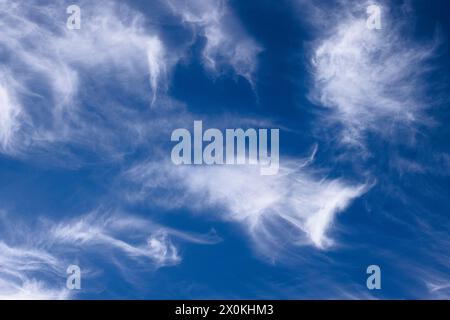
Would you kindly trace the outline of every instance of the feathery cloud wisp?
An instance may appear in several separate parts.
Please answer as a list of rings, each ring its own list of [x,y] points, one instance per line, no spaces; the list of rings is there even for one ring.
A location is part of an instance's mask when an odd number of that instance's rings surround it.
[[[270,256],[271,246],[276,247],[284,243],[299,245],[311,244],[319,248],[325,248],[331,245],[332,241],[327,234],[337,213],[342,211],[355,199],[362,195],[366,189],[366,185],[352,185],[340,179],[318,179],[308,171],[297,161],[285,162],[277,176],[261,176],[257,168],[249,166],[177,166],[152,162],[140,164],[127,171],[125,175],[128,179],[138,184],[138,191],[130,194],[130,199],[143,201],[150,200],[158,205],[170,208],[183,207],[196,211],[218,211],[223,219],[240,223],[250,234],[258,249]],[[166,190],[161,197],[161,190]]]
[[[194,28],[194,32],[198,34],[206,39],[206,43],[203,49],[203,56],[204,62],[207,68],[215,72],[219,72],[222,66],[231,66],[235,73],[245,78],[253,85],[254,83],[254,74],[257,68],[257,56],[263,49],[250,37],[245,32],[237,19],[232,14],[229,9],[226,1],[219,0],[204,1],[200,0],[188,1],[170,0],[169,4],[173,12],[181,17],[184,23]]]
[[[57,223],[48,219],[42,220],[31,228],[28,224],[16,223],[19,228],[13,233],[8,227],[13,219],[3,214],[0,221],[0,228],[2,235],[0,242],[0,297],[18,299],[64,299],[72,297],[75,291],[66,290],[66,268],[73,263],[74,258],[83,261],[82,276],[87,278],[97,266],[94,261],[100,258],[123,271],[135,262],[145,266],[146,270],[153,270],[164,267],[178,265],[182,260],[177,246],[173,243],[173,239],[200,244],[215,244],[222,240],[215,234],[200,235],[168,228],[154,223],[150,220],[123,214],[103,214],[95,211],[86,215]]]
[[[15,100],[15,97],[11,95],[11,91],[8,87],[5,80],[0,78],[0,150],[8,151],[12,142],[15,132],[18,128],[19,117],[21,112],[20,107]]]
[[[54,287],[45,280],[39,280],[32,276],[34,274],[47,274],[54,275],[63,272],[61,262],[55,257],[44,250],[18,247],[12,247],[0,241],[0,299],[26,299],[30,300],[49,299],[65,299],[70,297],[69,291],[62,284],[60,287]]]
[[[0,13],[2,17],[0,32],[0,46],[2,50],[2,60],[0,64],[0,109],[0,152],[17,155],[26,154],[29,149],[41,149],[68,150],[71,145],[94,150],[101,146],[105,154],[117,155],[117,140],[125,137],[116,133],[118,127],[128,127],[130,141],[135,141],[141,133],[131,131],[129,122],[139,122],[139,117],[134,118],[131,106],[118,106],[108,89],[121,90],[127,93],[134,92],[142,100],[149,96],[146,92],[151,90],[150,104],[154,104],[158,93],[163,96],[167,86],[167,71],[178,58],[172,55],[168,56],[166,49],[156,30],[151,30],[145,26],[145,20],[142,14],[126,6],[103,1],[94,3],[85,1],[79,4],[84,14],[80,31],[66,29],[66,6],[64,1],[58,1],[44,7],[33,1],[13,4],[10,0],[0,0]],[[90,88],[103,79],[108,79],[104,88]],[[148,82],[143,81],[148,76]]]
[[[342,142],[351,145],[364,145],[364,134],[369,131],[382,135],[402,127],[412,127],[427,121],[423,111],[430,106],[425,94],[426,87],[422,77],[429,68],[428,61],[435,53],[436,43],[423,44],[409,41],[404,30],[409,22],[396,17],[395,23],[391,23],[387,7],[381,6],[382,29],[369,29],[366,25],[367,14],[365,10],[368,5],[351,2],[339,3],[333,8],[335,15],[328,15],[330,20],[325,26],[318,26],[319,40],[314,42],[311,69],[314,84],[309,95],[314,102],[331,109],[326,120],[343,125]],[[315,8],[313,12],[319,15],[323,8]]]

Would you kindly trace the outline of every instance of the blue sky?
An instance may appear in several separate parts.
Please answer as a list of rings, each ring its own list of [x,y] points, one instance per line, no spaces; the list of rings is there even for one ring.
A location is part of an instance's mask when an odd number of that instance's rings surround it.
[[[448,205],[450,199],[449,60],[450,4],[446,0],[418,1],[312,1],[308,0],[260,1],[179,1],[22,1],[0,0],[0,298],[57,299],[332,299],[441,299],[450,297],[450,223]],[[205,128],[280,128],[280,172],[275,176],[261,176],[253,166],[175,166],[170,160],[172,131],[180,127],[192,130],[194,120],[202,120]],[[67,267],[74,264],[81,268],[81,290],[66,289]],[[374,264],[380,266],[382,290],[368,290],[366,268]],[[66,8],[74,3],[81,8],[81,29],[68,30]],[[380,6],[382,29],[367,29],[367,7],[372,4]]]

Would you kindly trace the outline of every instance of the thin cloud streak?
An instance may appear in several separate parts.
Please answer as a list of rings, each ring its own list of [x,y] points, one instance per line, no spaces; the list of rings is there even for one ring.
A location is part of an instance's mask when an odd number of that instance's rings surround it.
[[[190,233],[162,226],[154,223],[150,220],[124,214],[103,213],[99,211],[94,211],[86,215],[61,222],[57,222],[47,219],[41,219],[31,230],[29,224],[15,223],[20,227],[19,232],[11,233],[7,227],[12,219],[6,214],[2,213],[0,228],[4,231],[0,243],[0,298],[21,299],[66,299],[73,298],[76,292],[65,289],[66,279],[66,268],[73,263],[74,256],[83,260],[83,277],[92,276],[97,267],[93,260],[100,257],[119,270],[125,270],[136,262],[144,266],[148,272],[164,267],[174,266],[181,263],[182,259],[177,246],[173,243],[173,239],[197,244],[212,245],[222,241],[216,233],[210,233],[205,235]]]
[[[273,249],[286,243],[291,246],[300,245],[311,245],[321,249],[329,248],[334,241],[328,236],[336,214],[345,210],[353,200],[359,197],[367,191],[367,184],[351,184],[341,179],[320,179],[305,168],[305,161],[292,161],[285,161],[277,176],[260,176],[258,168],[250,166],[197,166],[191,167],[151,162],[138,164],[127,171],[124,176],[136,186],[128,192],[128,200],[144,202],[150,201],[154,204],[167,208],[186,208],[193,211],[214,212],[222,219],[238,223],[247,231],[258,250],[271,257]]]

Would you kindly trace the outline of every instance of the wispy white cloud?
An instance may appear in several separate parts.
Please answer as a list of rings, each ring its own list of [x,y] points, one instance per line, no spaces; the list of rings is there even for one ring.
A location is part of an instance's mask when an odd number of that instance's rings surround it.
[[[12,143],[15,132],[18,128],[19,118],[21,111],[20,106],[17,104],[16,99],[11,93],[11,90],[9,89],[7,84],[8,80],[3,77],[0,80],[0,150],[8,151]]]
[[[0,230],[2,230],[2,240],[0,240],[0,298],[19,299],[65,299],[73,297],[74,291],[66,290],[66,268],[73,263],[74,256],[83,261],[82,270],[83,279],[89,278],[97,268],[95,260],[102,259],[122,271],[127,269],[134,262],[144,266],[146,270],[151,271],[160,268],[179,264],[182,259],[177,246],[173,243],[173,239],[200,244],[214,244],[222,240],[214,233],[202,235],[181,231],[155,224],[150,220],[124,214],[103,213],[95,211],[86,215],[61,222],[45,219],[33,224],[33,228],[27,223],[20,222],[3,213],[0,222]],[[10,227],[12,223],[19,227],[16,232],[11,232]]]
[[[78,3],[81,9],[82,19],[80,31],[66,29],[66,2],[61,0],[42,7],[36,0],[25,3],[14,3],[9,0],[0,0],[0,12],[2,16],[0,32],[0,45],[2,54],[0,62],[1,103],[0,152],[23,158],[32,153],[36,161],[76,166],[83,161],[83,155],[95,154],[97,159],[118,160],[133,149],[148,143],[169,120],[149,111],[143,113],[140,104],[163,105],[168,114],[179,118],[179,103],[167,96],[171,69],[183,55],[186,47],[176,48],[166,43],[158,23],[150,24],[142,13],[118,2],[101,1],[97,2],[83,1]],[[204,63],[208,68],[219,72],[225,66],[230,66],[234,71],[252,82],[260,49],[244,31],[226,3],[221,1],[196,1],[187,3],[175,1],[166,9],[178,18],[177,23],[185,24],[207,40],[203,52]],[[133,96],[133,102],[119,101],[121,96]]]
[[[367,28],[366,23],[367,18],[366,7],[373,2],[338,1],[328,6],[318,6],[309,7],[315,16],[328,17],[324,20],[314,19],[318,39],[312,45],[311,71],[314,83],[310,95],[311,99],[319,105],[329,108],[329,112],[326,118],[327,122],[342,124],[342,142],[347,145],[364,146],[365,134],[370,131],[382,136],[387,135],[392,139],[392,134],[400,128],[410,128],[428,122],[424,110],[430,106],[430,100],[426,98],[426,83],[423,77],[430,68],[429,60],[436,54],[437,41],[426,43],[417,43],[407,36],[412,33],[411,22],[407,17],[397,16],[391,21],[391,10],[380,1],[382,26],[381,30]],[[325,26],[322,22],[327,21]]]
[[[235,73],[246,78],[253,86],[255,73],[257,68],[258,54],[263,50],[245,31],[236,17],[233,15],[228,6],[228,1],[220,0],[200,0],[188,1],[170,0],[169,4],[173,12],[181,16],[183,22],[193,28],[194,32],[206,39],[206,43],[203,49],[203,55],[205,66],[209,69],[215,72],[219,72],[223,66],[231,66]]]
[[[0,0],[1,21],[0,42],[2,57],[0,64],[1,102],[0,133],[1,151],[18,155],[25,154],[30,148],[52,149],[55,154],[65,152],[72,146],[87,148],[91,150],[102,149],[103,153],[116,158],[119,153],[117,139],[139,140],[141,132],[132,129],[133,123],[138,127],[144,119],[134,114],[134,106],[118,106],[109,89],[135,94],[143,101],[149,96],[148,104],[154,104],[159,93],[163,104],[168,77],[168,71],[178,58],[176,53],[168,54],[164,44],[158,34],[158,30],[146,28],[144,15],[122,4],[104,1],[94,3],[86,1],[78,3],[82,11],[82,22],[80,31],[66,29],[66,2],[58,1],[42,7],[38,2],[17,3],[7,0]],[[105,82],[105,87],[91,89],[100,81]]]
[[[98,246],[111,249],[113,251],[117,251],[131,258],[142,259],[142,258],[149,259],[151,263],[158,267],[177,264],[181,261],[177,248],[172,243],[166,231],[162,229],[152,231],[148,228],[130,228],[131,225],[137,226],[133,217],[122,216],[110,216],[104,217],[94,214],[90,214],[80,218],[76,218],[71,222],[65,222],[54,226],[50,229],[49,238],[59,244],[64,244],[81,247],[85,250],[88,248],[94,248]],[[138,243],[133,244],[132,242],[124,240],[127,236],[123,234],[126,229],[135,232],[134,237],[138,237]],[[141,220],[148,227],[150,226],[147,221]]]
[[[446,300],[450,299],[450,282],[448,278],[444,278],[446,279],[442,279],[438,280],[434,279],[428,282],[425,283],[428,288],[432,299]]]
[[[15,282],[10,281],[6,281],[0,278],[0,289],[1,287],[0,296],[0,300],[62,300],[69,299],[70,297],[69,291],[65,289],[59,289],[49,288],[46,283],[42,281],[30,280],[25,280],[19,284]]]
[[[61,277],[63,271],[61,262],[55,257],[44,250],[38,249],[14,246],[9,246],[0,240],[0,299],[65,299],[69,297],[69,291],[64,288],[64,281],[61,281],[62,285],[58,288],[50,284],[48,280],[38,280],[32,275],[40,274],[53,276],[58,273]]]
[[[435,63],[442,41],[438,32],[426,40],[418,40],[412,8],[406,5],[400,6],[388,1],[337,1],[321,3],[300,0],[303,9],[307,10],[312,33],[317,36],[317,40],[310,43],[311,53],[310,69],[313,82],[310,92],[311,101],[325,108],[324,121],[316,123],[334,134],[337,127],[341,134],[339,140],[346,146],[362,148],[366,152],[371,146],[369,139],[387,139],[389,147],[383,152],[376,150],[370,151],[376,160],[385,159],[388,166],[379,168],[364,165],[363,174],[376,173],[384,192],[395,202],[401,202],[404,211],[395,210],[384,213],[386,209],[379,207],[377,211],[377,221],[389,217],[389,223],[397,223],[417,237],[413,258],[406,253],[399,255],[398,247],[393,248],[391,253],[387,248],[370,247],[371,252],[380,255],[410,277],[411,285],[398,284],[398,288],[404,288],[409,295],[420,298],[445,299],[449,297],[449,260],[445,248],[449,247],[447,222],[436,207],[445,208],[446,199],[431,177],[435,175],[445,175],[445,154],[428,138],[434,125],[440,119],[432,119],[430,109],[443,103],[440,76],[435,73]],[[380,5],[382,29],[369,30],[366,25],[367,14],[365,9],[371,4]],[[410,195],[412,185],[420,187],[420,192],[427,200]],[[393,238],[408,245],[410,238],[404,239],[396,233],[385,239],[386,243]],[[346,160],[355,161],[346,150],[342,157]],[[400,176],[396,176],[391,169],[395,169]],[[402,148],[398,148],[398,143],[404,144]],[[430,210],[429,202],[434,204]]]
[[[352,184],[340,179],[319,178],[308,169],[302,161],[285,160],[279,174],[274,176],[261,176],[257,168],[249,166],[177,166],[153,162],[139,164],[126,172],[125,176],[138,185],[138,190],[128,191],[129,200],[148,201],[166,208],[184,207],[194,211],[211,212],[226,220],[239,223],[247,230],[258,249],[263,253],[272,256],[274,248],[286,246],[311,244],[318,248],[328,248],[333,242],[329,235],[336,213],[343,211],[355,199],[362,195],[366,190],[366,184]]]

